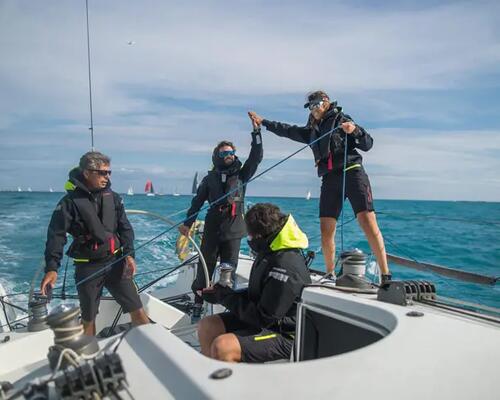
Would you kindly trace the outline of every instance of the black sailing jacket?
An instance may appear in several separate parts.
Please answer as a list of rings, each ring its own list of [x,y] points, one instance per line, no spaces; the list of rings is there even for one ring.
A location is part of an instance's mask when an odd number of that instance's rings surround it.
[[[272,250],[259,254],[253,263],[249,279],[248,289],[242,292],[234,292],[226,288],[225,293],[221,293],[220,304],[224,305],[227,309],[242,321],[257,328],[265,328],[282,333],[294,334],[296,322],[296,304],[300,299],[304,286],[311,283],[310,274],[303,255],[301,249],[306,248],[308,244],[307,239],[290,216],[288,221],[270,245]]]
[[[226,168],[216,164],[218,155],[213,154],[214,166],[203,179],[199,186],[196,194],[193,198],[184,223],[188,227],[194,223],[200,209],[207,200],[210,204],[205,220],[204,234],[217,235],[220,241],[224,241],[241,238],[246,234],[244,219],[244,199],[246,188],[245,184],[251,179],[263,157],[263,149],[261,132],[252,132],[251,152],[243,166],[240,160],[236,158],[232,165]],[[221,201],[214,203],[233,189],[237,189]]]
[[[311,146],[317,168],[318,176],[323,176],[331,172],[338,172],[342,170],[344,162],[345,138],[347,136],[347,160],[346,167],[362,163],[362,156],[358,153],[356,149],[364,151],[370,150],[373,144],[373,139],[361,126],[357,125],[355,130],[351,135],[346,135],[341,128],[326,136]],[[288,138],[303,143],[310,143],[341,124],[346,121],[353,121],[349,115],[343,113],[341,108],[333,103],[324,118],[314,127],[309,124],[302,127],[274,121],[263,120],[262,124],[268,130],[279,136]]]
[[[67,232],[73,237],[73,241],[67,253],[71,257],[75,259],[88,259],[92,262],[108,258],[121,247],[124,254],[129,254],[133,256],[134,246],[134,231],[126,215],[121,197],[110,189],[110,185],[105,189],[91,193],[84,184],[81,172],[76,168],[69,173],[69,180],[66,186],[68,192],[59,202],[54,211],[48,228],[45,255],[46,266],[45,271],[57,271],[63,256],[64,247],[67,241]]]

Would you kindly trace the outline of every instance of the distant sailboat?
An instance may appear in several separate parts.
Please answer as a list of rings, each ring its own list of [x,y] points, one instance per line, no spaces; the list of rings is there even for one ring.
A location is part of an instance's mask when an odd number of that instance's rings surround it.
[[[151,180],[147,180],[145,187],[145,192],[147,196],[155,196],[155,194],[152,182]]]
[[[21,186],[20,188],[18,185],[17,190],[18,192],[22,192]]]
[[[192,193],[194,196],[197,192],[198,186],[199,185],[198,180],[198,172],[196,172],[193,180],[192,187]]]
[[[175,189],[176,190],[174,190],[172,195],[176,197],[180,196],[180,195],[177,190],[177,186]]]
[[[127,195],[132,196],[134,195],[134,192],[132,186],[129,186],[127,193]]]
[[[310,200],[311,196],[311,192],[309,189],[306,195],[306,200]]]
[[[28,192],[32,192],[32,191],[31,187],[28,187],[27,190]]]
[[[49,192],[51,193],[55,192],[54,191],[52,187],[49,187]]]

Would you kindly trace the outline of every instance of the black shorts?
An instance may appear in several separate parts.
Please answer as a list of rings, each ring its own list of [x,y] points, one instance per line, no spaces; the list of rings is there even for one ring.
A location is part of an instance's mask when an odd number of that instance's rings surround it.
[[[240,344],[241,350],[241,361],[248,363],[260,363],[283,359],[289,360],[291,356],[294,341],[292,337],[285,336],[269,329],[253,327],[241,321],[233,314],[228,312],[217,314],[224,324],[227,333],[233,333],[237,338]]]
[[[345,198],[348,198],[355,214],[364,211],[374,211],[371,186],[367,175],[362,166],[346,171]],[[322,181],[320,199],[320,217],[329,217],[337,219],[341,212],[343,203],[342,198],[343,184],[342,186],[343,176],[341,171],[337,172],[332,172],[322,177]]]
[[[142,308],[142,304],[134,281],[130,278],[122,278],[123,271],[125,264],[124,259],[115,264],[104,273],[98,273],[113,261],[90,264],[79,264],[75,266],[75,282],[77,283],[95,273],[94,277],[77,286],[78,293],[80,304],[82,319],[88,322],[93,321],[97,315],[101,296],[104,287],[106,287],[125,313],[132,312]]]

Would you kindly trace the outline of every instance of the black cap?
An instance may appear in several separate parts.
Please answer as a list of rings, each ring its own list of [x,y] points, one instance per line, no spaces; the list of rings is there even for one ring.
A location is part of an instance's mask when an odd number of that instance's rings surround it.
[[[319,103],[320,101],[329,100],[329,98],[327,94],[323,91],[316,91],[309,93],[307,96],[307,101],[304,105],[304,109],[309,107],[311,103]]]

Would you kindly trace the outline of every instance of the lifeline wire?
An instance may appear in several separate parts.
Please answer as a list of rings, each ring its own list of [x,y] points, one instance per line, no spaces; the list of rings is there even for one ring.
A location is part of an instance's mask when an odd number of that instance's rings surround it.
[[[143,248],[180,225],[186,220],[195,216],[200,212],[205,210],[219,203],[240,188],[236,187],[221,197],[201,208],[199,211],[188,216],[184,219],[173,225],[169,228],[161,232],[135,249],[137,251]],[[294,156],[306,148],[312,145],[335,131],[340,129],[340,127],[336,127],[327,132],[309,143],[303,146],[297,150],[266,169],[259,174],[250,179],[241,186],[244,187],[250,183]],[[124,254],[116,260],[105,266],[100,270],[95,272],[87,277],[76,283],[76,287],[87,281],[91,280],[97,276],[105,273],[116,264],[126,258],[131,252]]]
[[[346,175],[346,171],[347,149],[348,145],[347,140],[347,133],[345,133],[344,140],[345,140],[344,149],[343,173],[342,194],[342,198],[341,219],[341,252],[345,251],[344,250],[344,214],[345,192],[345,188],[346,183],[345,181]]]

